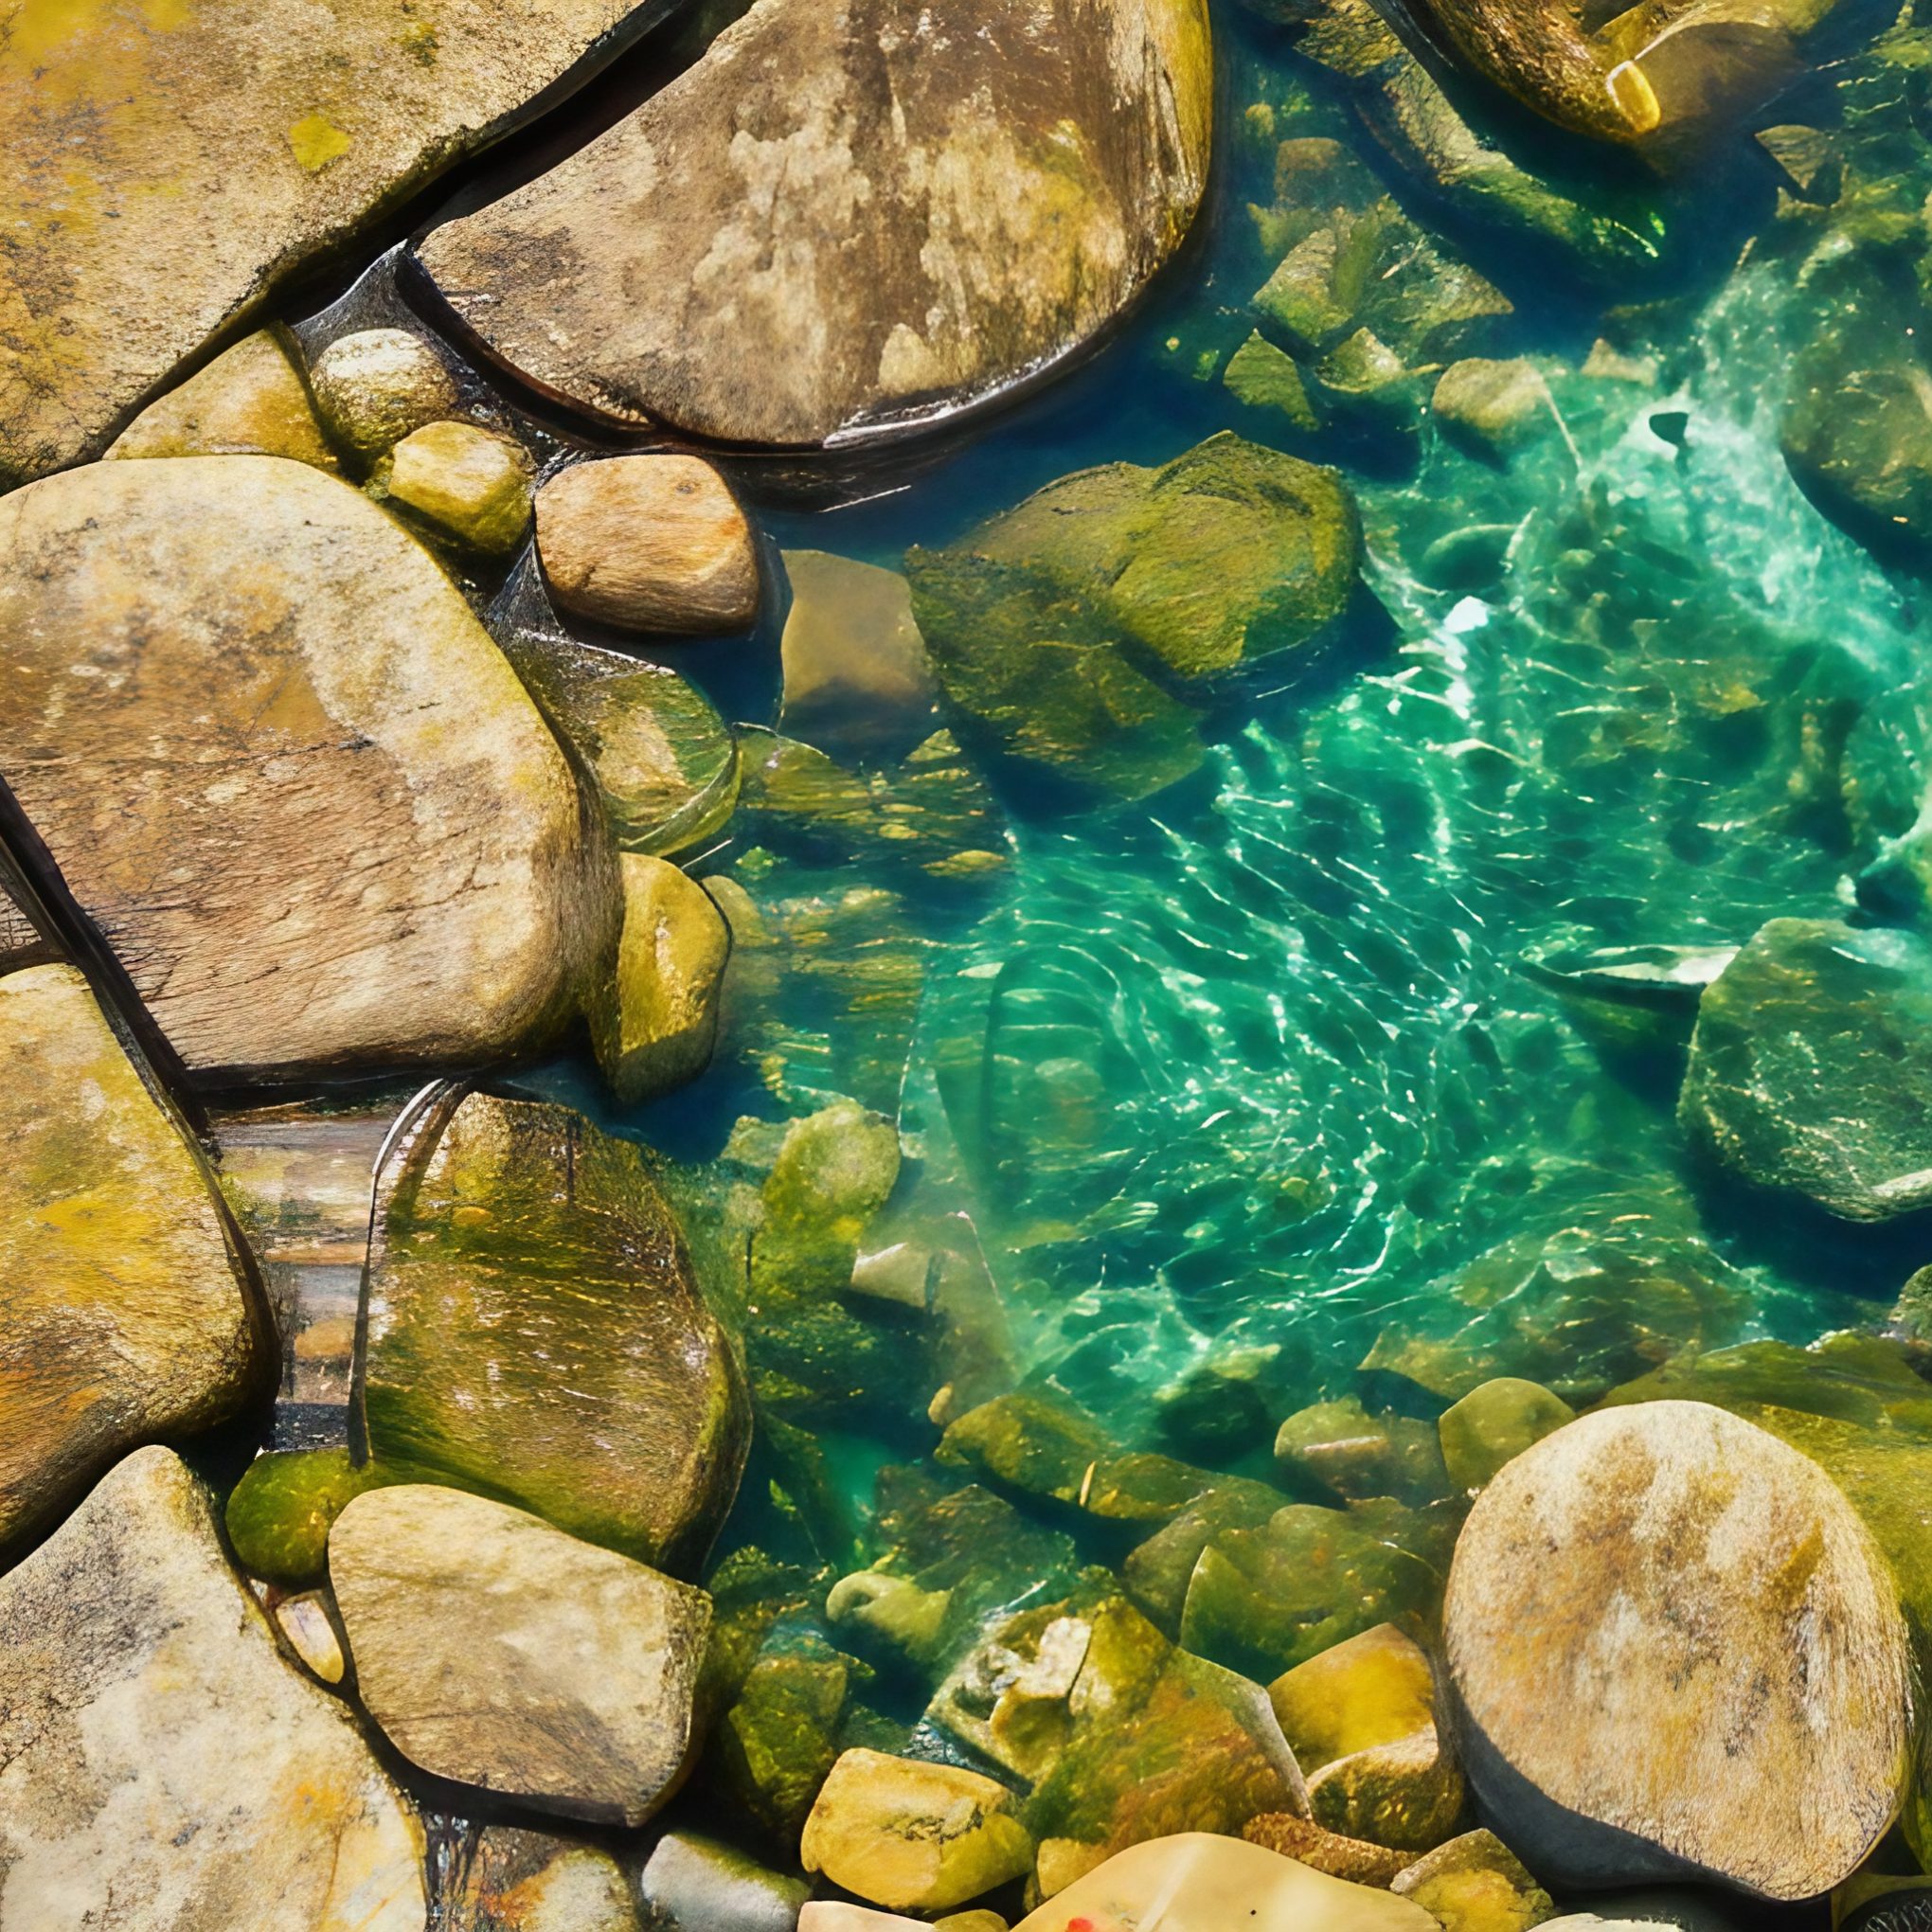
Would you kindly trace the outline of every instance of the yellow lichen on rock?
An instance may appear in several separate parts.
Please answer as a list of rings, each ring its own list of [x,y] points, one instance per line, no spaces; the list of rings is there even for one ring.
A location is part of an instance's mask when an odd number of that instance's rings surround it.
[[[320,426],[305,382],[279,331],[265,329],[244,338],[201,370],[145,408],[105,453],[114,458],[258,454],[290,458],[333,474],[339,463]]]

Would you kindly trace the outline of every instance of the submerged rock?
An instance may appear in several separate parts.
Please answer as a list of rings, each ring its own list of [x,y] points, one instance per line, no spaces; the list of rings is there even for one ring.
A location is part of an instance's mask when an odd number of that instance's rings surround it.
[[[338,457],[324,435],[312,398],[285,331],[271,328],[248,336],[143,410],[104,454],[113,459],[251,454],[286,457],[332,473],[339,469]]]
[[[1408,1865],[1412,1853],[1337,1834],[1313,1820],[1291,1813],[1261,1814],[1242,1828],[1242,1838],[1290,1858],[1319,1871],[1361,1886],[1385,1887]]]
[[[1042,15],[1024,0],[761,1],[689,70],[588,147],[502,201],[433,232],[420,258],[447,297],[495,355],[549,393],[620,423],[657,420],[718,441],[800,446],[956,410],[1077,351],[1130,302],[1182,240],[1201,198],[1208,170],[1212,84],[1207,9],[1196,0],[1095,0],[1076,16]]]
[[[170,1451],[149,1446],[117,1464],[55,1535],[0,1582],[0,1700],[9,1738],[0,1781],[0,1920],[9,1925],[247,1925],[251,1932],[305,1932],[349,1925],[365,1932],[424,1932],[425,1905],[414,1822],[342,1705],[280,1655],[264,1615],[224,1557],[210,1496]]]
[[[103,463],[48,478],[0,500],[0,767],[77,898],[116,951],[157,1023],[192,1069],[244,1075],[490,1057],[560,1026],[614,929],[616,885],[565,759],[504,659],[431,555],[357,491],[305,465],[259,456]]]
[[[834,754],[900,756],[929,737],[938,722],[936,686],[922,637],[914,617],[909,585],[900,573],[818,550],[791,550],[782,557],[793,598],[781,638],[783,695],[780,727],[786,735]]]
[[[410,1484],[369,1492],[349,1504],[330,1533],[330,1570],[364,1703],[397,1749],[432,1775],[506,1794],[564,1815],[635,1827],[651,1815],[682,1779],[695,1746],[693,1699],[711,1612],[708,1597],[626,1558],[580,1541],[519,1511],[453,1490]]]
[[[846,1752],[835,1764],[805,1825],[800,1852],[804,1867],[865,1899],[893,1908],[942,1912],[1026,1872],[1033,1857],[1033,1842],[1012,1813],[1013,1796],[1004,1785],[968,1770],[858,1749]]]
[[[1575,1418],[1575,1409],[1547,1388],[1522,1378],[1501,1377],[1483,1383],[1450,1406],[1439,1420],[1438,1428],[1444,1465],[1456,1489],[1474,1495],[1514,1458]]]
[[[154,1434],[200,1431],[234,1413],[273,1375],[273,1339],[251,1261],[237,1250],[199,1149],[133,1062],[79,971],[49,963],[0,976],[0,1543],[46,1522],[131,1445]]]
[[[1425,1502],[1444,1495],[1448,1486],[1435,1430],[1426,1422],[1392,1412],[1371,1417],[1358,1398],[1351,1397],[1314,1404],[1283,1420],[1275,1440],[1275,1458],[1282,1470],[1349,1500],[1389,1495],[1408,1502]]]
[[[1779,918],[1762,927],[1703,995],[1679,1109],[1686,1129],[1744,1180],[1809,1199],[1832,1213],[1854,1221],[1881,1221],[1932,1204],[1932,1124],[1919,1097],[1932,1079],[1932,944],[1911,932],[1854,929],[1836,921]]]
[[[252,1462],[228,1498],[224,1524],[236,1555],[250,1574],[285,1587],[298,1588],[320,1581],[326,1574],[328,1536],[335,1519],[354,1497],[391,1479],[378,1464],[356,1464],[347,1447],[264,1453]]]
[[[424,337],[404,329],[381,328],[344,335],[328,345],[313,361],[310,372],[315,402],[331,435],[367,463],[417,432],[454,413],[459,400],[456,384],[440,354]]]
[[[533,464],[521,443],[466,421],[436,420],[413,431],[396,445],[370,489],[384,501],[400,504],[453,543],[489,556],[514,549],[529,518]]]
[[[394,1477],[450,1483],[523,1506],[566,1530],[643,1560],[682,1567],[700,1561],[735,1494],[749,1438],[743,1386],[730,1342],[700,1295],[677,1220],[634,1144],[607,1136],[567,1107],[470,1094],[428,1120],[379,1177],[378,1225],[371,1251],[360,1396],[372,1459]]]
[[[1705,1404],[1669,1401],[1601,1411],[1556,1432],[1512,1461],[1478,1496],[1457,1550],[1444,1616],[1446,1649],[1462,1719],[1465,1764],[1486,1815],[1538,1871],[1567,1884],[1615,1884],[1702,1873],[1773,1899],[1812,1898],[1849,1875],[1889,1826],[1904,1784],[1911,1706],[1909,1650],[1893,1578],[1870,1535],[1823,1469],[1767,1433]]]
[[[0,199],[13,223],[0,276],[0,476],[28,478],[98,451],[132,407],[300,264],[347,242],[434,174],[492,139],[609,36],[639,27],[660,9],[627,0],[520,1],[481,9],[425,0],[402,24],[389,7],[358,2],[331,12],[326,33],[297,0],[246,9],[190,9],[162,16],[110,7],[64,8],[23,23],[0,49],[0,121],[9,132],[0,162]]]
[[[1504,361],[1472,358],[1453,363],[1437,381],[1431,399],[1432,413],[1450,434],[1494,460],[1502,461],[1530,439],[1542,425],[1557,423],[1555,404],[1544,376],[1527,357]]]
[[[537,544],[546,581],[559,608],[629,632],[704,633],[742,629],[755,617],[760,592],[757,556],[746,516],[717,469],[698,457],[673,454],[646,454],[577,463],[546,480],[536,497]]]

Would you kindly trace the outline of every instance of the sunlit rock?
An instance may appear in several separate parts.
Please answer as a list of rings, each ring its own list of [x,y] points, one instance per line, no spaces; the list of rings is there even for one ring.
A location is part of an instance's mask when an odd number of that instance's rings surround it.
[[[1330,1875],[1361,1885],[1386,1887],[1397,1874],[1407,1868],[1413,1853],[1339,1834],[1309,1818],[1291,1813],[1260,1814],[1242,1828],[1241,1837]]]
[[[1127,1849],[1072,1884],[1022,1921],[1013,1932],[1071,1932],[1145,1922],[1152,1911],[1159,1911],[1161,1932],[1222,1932],[1235,1924],[1255,1932],[1435,1932],[1436,1922],[1421,1907],[1380,1891],[1324,1874],[1258,1845],[1191,1831]]]
[[[210,1496],[171,1451],[149,1446],[120,1462],[52,1537],[0,1582],[0,1702],[11,1728],[0,1790],[0,1917],[9,1926],[247,1924],[253,1932],[423,1932],[426,1914],[416,1824],[341,1703],[281,1655],[263,1613],[224,1558]]]
[[[1520,1378],[1499,1377],[1480,1385],[1446,1409],[1438,1422],[1440,1448],[1449,1477],[1458,1490],[1473,1494],[1488,1483],[1511,1459],[1575,1418],[1574,1408],[1541,1385]]]
[[[462,547],[492,557],[516,547],[529,518],[533,464],[521,443],[466,421],[436,420],[412,431],[395,445],[369,486],[379,500],[402,506],[435,532]]]
[[[339,469],[338,457],[325,437],[307,385],[293,356],[285,331],[268,328],[246,337],[178,386],[148,405],[104,453],[114,458],[258,454],[297,460],[332,473]]]
[[[634,1826],[648,1818],[682,1778],[695,1748],[693,1700],[711,1609],[707,1596],[617,1554],[580,1541],[520,1511],[453,1490],[416,1484],[372,1491],[351,1501],[330,1531],[330,1571],[363,1703],[397,1749],[431,1775],[510,1795],[562,1815]]]
[[[728,1926],[732,1932],[795,1932],[811,1888],[808,1880],[770,1869],[725,1843],[689,1831],[671,1831],[659,1839],[641,1868],[637,1883],[640,1932],[708,1932]]]
[[[723,442],[805,445],[957,410],[1079,350],[1134,298],[1183,239],[1202,196],[1208,162],[1212,84],[1207,9],[1196,0],[1100,0],[1078,18],[1041,17],[1022,1],[891,1],[884,12],[802,0],[763,0],[689,71],[589,146],[502,201],[431,233],[420,258],[447,297],[492,352],[539,386],[609,420],[663,422]]]
[[[648,453],[577,463],[546,480],[536,497],[537,545],[546,584],[559,609],[627,631],[677,634],[732,631],[749,624],[759,607],[760,575],[750,525],[724,477],[707,462],[689,456]]]
[[[431,555],[357,491],[303,464],[257,456],[103,463],[52,476],[0,500],[0,768],[78,899],[125,962],[154,1019],[191,1067],[243,1075],[481,1058],[539,1040],[563,1023],[614,927],[615,879],[564,757],[505,660]]]
[[[328,1593],[317,1589],[277,1599],[270,1611],[287,1644],[320,1681],[330,1685],[340,1685],[346,1671],[346,1661]]]
[[[283,1586],[298,1589],[321,1580],[326,1573],[328,1534],[335,1519],[353,1497],[389,1479],[385,1470],[375,1464],[357,1465],[346,1447],[264,1453],[251,1463],[228,1498],[224,1527],[240,1561],[251,1574]]]
[[[1912,1699],[1907,1635],[1890,1568],[1844,1495],[1817,1464],[1763,1431],[1703,1403],[1657,1402],[1584,1416],[1517,1457],[1479,1495],[1458,1547],[1444,1615],[1445,1642],[1460,1716],[1464,1762],[1486,1817],[1532,1867],[1554,1882],[1614,1884],[1703,1872],[1773,1899],[1811,1898],[1852,1871],[1890,1824],[1905,1782]]]
[[[1390,1889],[1423,1906],[1450,1932],[1526,1932],[1556,1916],[1552,1900],[1506,1845],[1488,1830],[1476,1830],[1446,1841],[1397,1875]]]
[[[1932,1011],[1932,947],[1911,932],[1853,929],[1835,921],[1778,919],[1762,927],[1703,996],[1680,1107],[1686,1129],[1733,1172],[1750,1183],[1802,1197],[1847,1220],[1878,1222],[1932,1203],[1932,1131],[1915,1096],[1932,1071],[1924,1057]]]
[[[454,413],[459,400],[456,382],[438,350],[423,336],[404,329],[381,328],[346,334],[330,343],[314,359],[308,371],[316,405],[331,435],[367,463],[420,429]]]
[[[251,1261],[237,1250],[199,1148],[133,1060],[79,971],[48,963],[0,977],[0,1542],[50,1520],[119,1455],[150,1435],[198,1432],[236,1412],[273,1377],[273,1339]]]
[[[1033,1842],[1012,1813],[1012,1793],[996,1781],[970,1771],[858,1749],[845,1752],[833,1768],[805,1825],[800,1854],[805,1868],[876,1904],[896,1909],[941,1910],[960,1905],[1028,1870],[1032,1861]]]

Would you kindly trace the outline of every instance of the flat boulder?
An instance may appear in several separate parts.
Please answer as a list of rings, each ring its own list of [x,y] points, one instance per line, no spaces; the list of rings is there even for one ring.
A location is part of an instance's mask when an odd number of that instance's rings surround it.
[[[124,1452],[153,1434],[204,1429],[238,1410],[272,1370],[273,1339],[259,1290],[221,1212],[212,1178],[190,1136],[135,1067],[82,976],[71,966],[45,963],[0,977],[0,1542],[45,1523]]]
[[[1854,928],[1835,921],[1777,919],[1762,926],[1703,994],[1679,1110],[1686,1130],[1727,1169],[1747,1182],[1804,1199],[1845,1220],[1876,1222],[1932,1205],[1932,1119],[1923,1099],[1932,1079],[1932,944],[1911,931]]]
[[[47,1542],[0,1581],[0,1919],[7,1926],[229,1927],[270,1932],[422,1932],[426,1910],[415,1825],[344,1706],[281,1655],[263,1612],[224,1557],[211,1496],[171,1451],[149,1446],[119,1463]]]
[[[708,1596],[628,1559],[581,1542],[519,1511],[456,1491],[415,1484],[369,1492],[350,1502],[330,1532],[330,1569],[364,1705],[399,1751],[431,1775],[517,1798],[541,1811],[627,1826],[640,1825],[676,1786],[694,1753],[693,1701],[712,1611]]]
[[[678,1220],[633,1143],[607,1136],[569,1107],[472,1094],[449,1099],[422,1121],[380,1173],[357,1393],[373,1463],[393,1477],[451,1484],[515,1504],[573,1533],[641,1560],[684,1569],[699,1563],[734,1496],[750,1437],[746,1393],[731,1343],[700,1295]]]
[[[1508,1463],[1477,1496],[1455,1553],[1443,1628],[1468,1773],[1485,1817],[1543,1879],[1574,1887],[1703,1877],[1780,1901],[1815,1897],[1847,1878],[1891,1825],[1907,1768],[1912,1696],[1908,1637],[1890,1569],[1848,1501],[1817,1464],[1754,1424],[1701,1403],[1666,1401],[1599,1411],[1554,1432]]]
[[[100,451],[137,402],[304,261],[348,242],[416,187],[501,133],[578,63],[663,9],[635,0],[510,0],[482,8],[458,0],[415,0],[404,14],[385,0],[338,0],[322,18],[303,0],[270,0],[247,7],[57,7],[12,18],[0,48],[0,205],[9,209],[9,242],[0,259],[0,482],[29,478]]]
[[[614,871],[564,755],[506,660],[430,554],[357,490],[307,465],[266,456],[111,462],[58,474],[0,500],[0,767],[79,901],[117,952],[153,1017],[192,1069],[246,1077],[401,1062],[474,1061],[533,1040],[562,1023],[615,930]]]
[[[1202,0],[1088,0],[1054,9],[1020,0],[760,0],[693,67],[594,142],[507,198],[432,232],[420,253],[436,284],[491,352],[544,390],[610,422],[659,422],[723,442],[802,447],[944,416],[1075,354],[1129,304],[1181,242],[1200,203],[1208,168],[1212,86],[1208,10]]]

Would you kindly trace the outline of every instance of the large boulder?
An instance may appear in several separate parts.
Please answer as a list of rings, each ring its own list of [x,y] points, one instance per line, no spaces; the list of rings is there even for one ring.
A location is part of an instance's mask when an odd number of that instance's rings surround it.
[[[643,1822],[681,1780],[695,1747],[693,1702],[710,1619],[710,1598],[631,1560],[577,1540],[524,1512],[453,1490],[415,1484],[368,1492],[351,1502],[332,1527],[329,1547],[331,1576],[365,1705],[398,1750],[432,1775],[513,1796],[541,1810],[632,1827]]]
[[[306,259],[347,241],[404,194],[503,130],[581,61],[663,10],[652,0],[516,0],[483,8],[459,0],[418,0],[402,14],[385,0],[338,0],[321,16],[303,0],[268,0],[246,8],[64,7],[12,18],[0,46],[0,199],[10,220],[0,259],[0,479],[33,476],[98,451],[140,399]]]
[[[1466,1769],[1485,1813],[1508,1843],[1547,1881],[1581,1886],[1705,1875],[1774,1899],[1812,1898],[1849,1876],[1891,1824],[1906,1773],[1912,1694],[1908,1637],[1891,1571],[1849,1502],[1817,1464],[1762,1429],[1703,1403],[1667,1401],[1600,1411],[1555,1432],[1509,1463],[1478,1495],[1457,1549],[1444,1613],[1445,1645],[1460,1715]]]
[[[661,422],[720,441],[800,446],[941,415],[1001,390],[1080,349],[1130,302],[1183,239],[1200,201],[1208,166],[1212,73],[1204,0],[1087,0],[1048,9],[1033,0],[760,0],[697,64],[599,139],[505,200],[433,232],[420,258],[443,294],[490,351],[545,390],[617,423]]]
[[[456,1485],[518,1505],[576,1534],[645,1561],[685,1569],[700,1561],[735,1494],[748,1443],[747,1398],[732,1345],[700,1295],[678,1222],[633,1143],[608,1136],[568,1107],[472,1095],[445,1100],[379,1176],[377,1221],[369,1265],[359,1396],[371,1457],[389,1475]]]
[[[426,1915],[414,1822],[342,1705],[281,1655],[264,1614],[224,1557],[210,1496],[170,1451],[150,1446],[119,1463],[49,1541],[0,1582],[0,1922],[10,1927],[239,1927],[254,1932],[422,1932]]]
[[[0,766],[80,903],[115,947],[156,1021],[191,1068],[247,1075],[398,1061],[476,1060],[529,1041],[561,1022],[613,939],[614,873],[564,755],[505,660],[431,556],[356,490],[306,465],[265,456],[112,462],[55,475],[0,500]]]
[[[1688,1132],[1745,1181],[1810,1200],[1833,1214],[1854,1221],[1881,1221],[1932,1204],[1932,1121],[1923,1100],[1932,1070],[1932,945],[1913,932],[1855,929],[1834,921],[1778,919],[1762,928],[1703,994],[1679,1110]]]
[[[81,975],[70,966],[47,963],[0,977],[0,1542],[47,1520],[129,1447],[155,1434],[203,1429],[237,1410],[272,1372],[273,1338],[258,1283],[221,1209],[211,1178],[191,1137],[137,1070]]]

